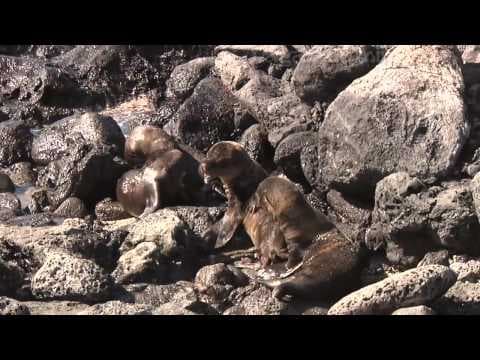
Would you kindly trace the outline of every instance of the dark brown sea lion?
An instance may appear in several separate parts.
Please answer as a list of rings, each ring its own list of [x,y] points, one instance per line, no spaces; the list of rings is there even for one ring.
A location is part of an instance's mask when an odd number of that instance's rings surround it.
[[[243,220],[244,203],[254,194],[258,186],[268,175],[264,169],[256,162],[250,158],[241,145],[235,142],[229,141],[223,141],[212,146],[207,153],[205,158],[201,163],[200,170],[204,177],[206,183],[211,183],[218,179],[221,183],[227,199],[227,210],[221,221],[214,225],[205,236],[216,238],[216,247],[221,247],[230,241],[236,230]]]
[[[154,159],[147,161],[143,168],[131,170],[124,174],[118,181],[116,191],[117,199],[121,204],[125,211],[134,216],[139,217],[143,217],[157,210],[162,207],[168,206],[197,203],[203,201],[203,194],[201,190],[203,187],[203,182],[198,173],[198,163],[187,154],[179,150],[175,149],[166,152]]]
[[[300,297],[312,299],[331,300],[337,300],[360,286],[360,275],[364,257],[364,251],[359,244],[350,243],[337,229],[333,229],[317,237],[317,241],[309,246],[301,262],[296,269],[282,278],[268,281],[258,281],[273,288],[273,296],[283,301],[288,297]]]

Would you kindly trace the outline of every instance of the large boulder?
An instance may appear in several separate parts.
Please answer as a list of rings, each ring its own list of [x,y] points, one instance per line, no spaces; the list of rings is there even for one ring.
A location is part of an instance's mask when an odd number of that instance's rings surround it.
[[[0,166],[9,166],[17,162],[28,160],[30,155],[32,139],[32,135],[27,127],[22,122],[14,120],[9,120],[11,121],[0,122]]]
[[[236,54],[240,56],[246,56],[250,57],[255,56],[260,56],[268,58],[276,62],[281,63],[285,63],[289,61],[291,55],[287,46],[283,45],[220,45],[215,48],[215,53],[219,53],[223,51],[227,51]]]
[[[458,281],[440,298],[432,304],[432,308],[442,315],[480,315],[480,283],[475,283]]]
[[[216,143],[223,140],[232,140],[234,135],[234,109],[235,99],[231,93],[226,88],[219,79],[208,77],[199,82],[191,96],[184,102],[175,115],[175,127],[173,131],[182,142],[200,151],[206,153],[211,146]]]
[[[444,294],[456,281],[456,274],[447,267],[439,265],[430,265],[406,271],[405,272],[393,275],[386,279],[363,288],[352,293],[341,299],[329,309],[328,315],[375,315],[390,314],[394,311],[401,308],[413,306],[429,304]]]
[[[100,267],[90,260],[79,258],[65,253],[55,252],[51,252],[47,257],[44,263],[34,276],[32,280],[32,292],[35,297],[41,299],[74,300],[86,302],[95,302],[105,300],[111,295],[112,283],[111,278]]]
[[[86,143],[83,137],[76,132],[72,137],[67,148],[68,153],[56,160],[52,161],[45,167],[40,169],[38,174],[37,185],[48,189],[47,194],[49,203],[55,208],[69,197],[76,197],[84,201],[87,206],[92,206],[97,202],[107,197],[113,197],[117,181],[128,168],[127,164],[117,156],[111,146],[92,146]]]
[[[42,130],[33,140],[32,145],[32,158],[35,163],[39,165],[46,165],[51,161],[56,160],[69,153],[73,134],[80,135],[86,144],[93,146],[111,146],[113,154],[123,156],[125,138],[120,128],[113,118],[90,112],[79,115],[74,115],[58,121]]]
[[[376,59],[374,49],[369,46],[361,45],[316,45],[304,53],[294,71],[292,81],[297,96],[306,102],[311,103],[315,101],[325,101],[334,97],[355,79],[364,75],[376,65]]]
[[[408,266],[416,264],[427,252],[443,248],[451,249],[456,251],[477,254],[480,250],[480,242],[477,235],[480,230],[480,224],[477,218],[470,188],[468,182],[454,182],[428,188],[418,179],[403,172],[390,175],[378,183],[375,195],[375,206],[372,216],[372,225],[366,236],[367,245],[371,248],[377,248],[385,241],[387,257],[394,263],[401,263]]]
[[[210,57],[198,58],[177,66],[172,72],[166,83],[167,87],[167,95],[172,96],[182,101],[191,95],[195,87],[201,79],[208,75],[210,69],[214,64],[214,59]]]
[[[366,75],[352,82],[329,106],[323,122],[319,130],[318,150],[319,164],[319,181],[325,185],[359,195],[372,196],[376,183],[389,174],[403,170],[423,180],[434,181],[448,175],[454,167],[468,136],[469,130],[463,96],[464,86],[459,53],[455,47],[443,46],[397,46],[387,53],[383,61]]]

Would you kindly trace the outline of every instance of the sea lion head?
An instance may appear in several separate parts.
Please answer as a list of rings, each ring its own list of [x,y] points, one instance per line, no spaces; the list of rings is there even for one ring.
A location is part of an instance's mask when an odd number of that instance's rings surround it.
[[[160,156],[168,151],[178,148],[175,140],[162,129],[154,126],[147,125],[135,127],[127,139],[125,145],[124,157],[127,162],[135,166],[142,165],[146,160]]]
[[[249,158],[243,147],[238,143],[231,141],[222,141],[212,146],[207,153],[205,158],[200,165],[200,172],[207,183],[214,179],[221,178],[228,181],[228,180],[236,178],[241,172],[245,164],[249,163]]]

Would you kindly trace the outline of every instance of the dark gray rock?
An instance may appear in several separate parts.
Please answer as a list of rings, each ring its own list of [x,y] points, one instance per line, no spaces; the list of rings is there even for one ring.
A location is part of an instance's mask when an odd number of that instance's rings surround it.
[[[303,174],[300,157],[301,152],[304,147],[310,146],[316,144],[316,137],[314,132],[301,132],[299,133],[291,134],[281,141],[275,150],[274,162],[290,180],[300,183],[305,183],[307,182]]]
[[[405,307],[429,304],[431,302],[442,296],[456,281],[456,274],[447,267],[439,265],[430,265],[413,269],[397,274],[391,276],[386,279],[363,288],[352,293],[341,299],[329,309],[328,315],[373,315],[390,314],[397,309]]]
[[[32,136],[28,128],[24,124],[19,121],[9,120],[0,123],[0,166],[9,166],[15,163],[29,159],[30,155]]]
[[[448,250],[438,250],[440,251],[426,253],[423,258],[417,265],[417,267],[429,265],[438,265],[449,266],[449,254]]]
[[[7,209],[17,213],[19,212],[21,208],[21,204],[19,200],[15,194],[11,193],[0,193],[0,208]]]
[[[119,301],[109,301],[102,304],[97,304],[90,307],[77,313],[77,315],[87,315],[91,316],[110,315],[152,315],[153,307],[143,304],[134,304],[126,303]]]
[[[89,213],[83,201],[75,197],[71,197],[66,199],[54,212],[54,215],[67,218],[82,218],[84,217]]]
[[[4,192],[13,193],[15,190],[15,186],[11,180],[9,176],[3,173],[0,173],[0,193],[6,193]]]
[[[98,266],[94,262],[69,255],[65,253],[51,252],[46,258],[44,263],[34,276],[32,280],[32,293],[38,299],[46,299],[69,300],[88,302],[96,302],[105,300],[111,295],[112,285],[113,283],[108,275]]]
[[[257,283],[252,283],[247,286],[234,289],[229,296],[229,303],[233,305],[224,311],[222,315],[279,315],[285,312],[288,307],[287,303],[280,301],[273,297],[270,289]]]
[[[136,47],[127,45],[79,45],[68,52],[53,59],[54,63],[59,67],[68,71],[82,87],[87,88],[96,97],[96,103],[103,105],[118,103],[157,87],[162,84],[166,77],[162,76],[159,72],[143,55]]]
[[[117,181],[128,168],[127,164],[122,160],[111,153],[112,147],[92,147],[84,142],[82,137],[75,137],[69,147],[69,154],[51,162],[44,168],[39,171],[37,182],[38,186],[49,189],[47,193],[49,202],[55,209],[58,206],[69,197],[76,197],[84,201],[87,206],[92,206],[101,200],[107,197],[113,197]]]
[[[53,161],[69,154],[71,147],[71,143],[81,137],[86,144],[95,147],[105,146],[112,147],[111,154],[123,156],[125,138],[120,128],[113,118],[100,115],[96,113],[86,113],[84,114],[71,116],[58,121],[41,131],[40,134],[33,139],[32,148],[32,158],[35,163],[41,165],[46,165]],[[73,137],[75,133],[78,137]]]
[[[195,287],[202,302],[216,306],[220,309],[224,307],[231,291],[236,287],[245,286],[248,282],[248,278],[239,271],[228,265],[221,263],[217,263],[217,264],[205,266],[198,271],[195,277]]]
[[[193,93],[182,105],[175,116],[175,135],[183,142],[197,150],[206,153],[211,146],[216,143],[223,140],[233,140],[235,126],[234,125],[234,106],[235,100],[232,94],[227,90],[219,79],[208,77],[199,82]]]
[[[10,295],[14,294],[16,290],[20,288],[24,281],[26,275],[22,268],[18,266],[16,262],[11,260],[9,261],[0,257],[0,295]]]
[[[443,46],[397,46],[387,54],[382,62],[366,75],[354,81],[330,104],[319,132],[319,181],[329,188],[334,187],[341,191],[370,197],[374,191],[376,183],[389,174],[400,171],[406,171],[422,180],[434,181],[448,175],[454,168],[468,136],[469,129],[463,97],[464,85],[461,70],[461,60],[455,47]]]
[[[119,202],[114,201],[110,198],[106,198],[96,204],[95,209],[95,214],[98,220],[103,221],[110,221],[119,220],[131,217],[131,215],[125,212],[123,208]]]
[[[304,53],[295,69],[292,80],[297,96],[307,103],[332,99],[355,79],[364,75],[374,67],[377,63],[374,50],[370,46],[360,45],[316,45]]]
[[[273,159],[274,155],[274,148],[270,145],[266,131],[258,124],[249,127],[242,135],[239,141],[239,143],[243,146],[249,157],[258,162],[263,167],[268,171],[273,169],[274,167]]]
[[[417,179],[405,173],[397,173],[388,176],[378,183],[375,196],[375,206],[372,216],[372,226],[366,234],[366,244],[371,248],[378,248],[382,242],[386,242],[386,252],[390,261],[407,265],[415,265],[426,253],[443,248],[449,249],[470,254],[477,254],[480,249],[480,243],[476,235],[480,228],[468,182],[462,182],[445,183],[444,187],[436,186],[428,188]]]
[[[351,199],[347,198],[339,192],[334,190],[332,190],[327,193],[326,200],[332,211],[329,212],[330,217],[338,229],[352,241],[359,243],[364,243],[366,232],[370,224],[371,214],[371,210],[367,205]]]
[[[441,315],[480,315],[480,283],[474,283],[458,281],[440,298],[430,306]]]
[[[318,169],[318,162],[317,143],[312,145],[308,145],[302,148],[300,154],[300,163],[303,174],[309,185],[315,189],[318,185],[317,177]]]
[[[32,168],[32,164],[29,162],[18,162],[8,167],[3,169],[2,171],[9,176],[12,182],[17,186],[21,187],[30,185],[34,183],[36,179],[36,176]]]
[[[5,297],[0,297],[0,316],[11,315],[30,315],[30,312],[27,306],[13,299]]]
[[[172,72],[166,83],[167,87],[167,96],[169,95],[173,96],[182,101],[191,95],[195,87],[201,79],[208,75],[210,69],[214,64],[214,58],[210,57],[205,58],[198,58],[177,66]]]

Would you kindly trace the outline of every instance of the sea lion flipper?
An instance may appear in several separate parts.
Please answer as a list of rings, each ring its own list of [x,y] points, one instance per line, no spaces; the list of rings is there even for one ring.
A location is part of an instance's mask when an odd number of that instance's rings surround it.
[[[217,242],[216,240],[215,248],[220,248],[224,246],[232,239],[235,232],[240,224],[242,223],[243,219],[239,205],[234,207],[230,207],[225,214],[221,221],[218,233]]]

